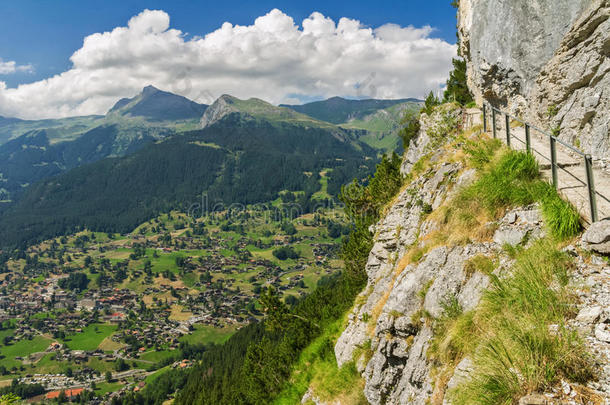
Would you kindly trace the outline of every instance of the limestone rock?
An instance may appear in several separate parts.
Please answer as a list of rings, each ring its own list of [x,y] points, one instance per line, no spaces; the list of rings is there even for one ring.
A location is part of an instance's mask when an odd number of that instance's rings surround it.
[[[433,111],[431,115],[423,114],[420,117],[420,129],[417,137],[413,139],[403,158],[401,169],[401,174],[407,174],[421,158],[430,152],[443,153],[439,150],[434,150],[435,145],[439,144],[438,136],[449,136],[446,132],[442,130],[444,119],[457,119],[462,113],[461,109],[451,105],[444,105]],[[445,143],[446,139],[443,139],[441,143]]]
[[[585,307],[580,310],[576,318],[576,321],[584,323],[589,324],[595,323],[600,317],[602,310],[601,306],[594,306],[592,307]]]
[[[488,99],[505,101],[515,96],[526,96],[533,87],[541,69],[551,58],[564,36],[591,0],[520,0],[502,1],[480,0],[461,0],[458,16],[458,31],[462,53],[467,59],[469,85],[479,102],[484,97]]]
[[[582,236],[582,241],[585,247],[596,252],[606,254],[610,253],[610,220],[602,220],[592,224]]]
[[[527,234],[527,230],[515,228],[508,228],[504,229],[499,229],[495,232],[493,241],[501,245],[507,244],[515,246],[521,243],[524,239]]]
[[[610,158],[610,128],[608,118],[610,107],[610,60],[608,56],[610,52],[610,3],[606,0],[593,0],[574,23],[570,31],[566,34],[552,59],[547,63],[540,73],[530,98],[533,112],[529,118],[539,124],[560,128],[560,140],[577,145],[586,153],[591,154],[596,161],[603,165],[607,165]],[[556,110],[557,114],[549,119],[549,108]]]
[[[473,0],[461,0],[458,15],[458,34],[460,38],[460,49],[467,62],[467,79],[469,87],[479,104],[485,99],[498,107],[525,118],[534,125],[546,129],[559,127],[561,140],[574,145],[592,156],[599,165],[606,167],[610,165],[610,126],[607,113],[610,109],[610,57],[610,3],[606,0],[513,0],[509,1]]]
[[[207,108],[202,117],[200,121],[201,128],[205,128],[213,124],[227,115],[234,112],[239,111],[234,106],[234,98],[228,95],[224,95],[219,98],[211,105]]]
[[[500,245],[508,244],[514,246],[522,243],[526,238],[530,240],[536,239],[542,236],[540,225],[542,221],[540,213],[536,206],[532,206],[525,209],[521,209],[513,210],[506,214],[504,218],[501,220],[498,228],[494,234],[494,242]]]
[[[469,376],[472,371],[472,360],[468,357],[463,358],[456,367],[453,375],[447,384],[446,391],[450,391],[467,380]],[[446,396],[442,404],[448,405],[451,403]]]
[[[605,342],[610,343],[610,328],[608,324],[600,323],[595,328],[595,337],[599,340]]]

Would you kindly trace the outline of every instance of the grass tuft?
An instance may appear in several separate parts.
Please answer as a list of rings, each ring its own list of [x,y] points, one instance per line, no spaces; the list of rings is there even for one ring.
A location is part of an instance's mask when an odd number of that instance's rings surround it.
[[[483,227],[489,218],[497,219],[512,207],[539,203],[545,223],[551,235],[560,241],[576,236],[581,230],[580,217],[576,208],[558,194],[555,188],[540,178],[539,166],[533,155],[526,153],[504,149],[499,149],[495,140],[479,140],[465,142],[465,151],[471,162],[481,173],[478,180],[458,194],[452,203],[452,207],[446,209],[443,215],[444,223],[451,223],[451,228],[470,230],[472,234],[472,229],[479,229],[481,235],[487,235]],[[481,218],[479,213],[482,208],[490,217]]]
[[[573,265],[569,256],[559,250],[553,241],[548,239],[535,242],[530,248],[515,252],[516,261],[509,275],[502,278],[491,274],[492,285],[484,294],[478,307],[472,311],[461,313],[456,305],[448,304],[443,316],[435,321],[435,336],[428,355],[442,364],[455,366],[465,355],[471,357],[474,370],[469,380],[448,394],[453,404],[511,404],[523,395],[534,392],[541,392],[554,386],[562,379],[579,383],[587,382],[593,375],[589,357],[582,342],[576,333],[565,326],[565,320],[572,317],[575,299],[567,288],[569,271]]]
[[[573,205],[562,199],[554,188],[549,183],[544,183],[540,187],[540,194],[539,199],[541,203],[541,207],[544,220],[552,235],[558,239],[563,240],[571,238],[579,234],[582,229],[579,213]]]
[[[467,260],[464,264],[464,270],[468,278],[469,278],[476,272],[482,273],[486,275],[490,275],[495,269],[498,265],[492,259],[484,255],[479,254]]]

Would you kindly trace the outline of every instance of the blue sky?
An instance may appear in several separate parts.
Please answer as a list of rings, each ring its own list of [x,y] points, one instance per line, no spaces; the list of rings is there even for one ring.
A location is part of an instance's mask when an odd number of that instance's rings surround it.
[[[278,8],[299,22],[316,10],[336,20],[342,17],[348,17],[360,20],[363,24],[375,27],[388,23],[419,26],[430,25],[437,29],[434,35],[451,43],[455,42],[455,11],[448,0],[418,1],[414,0],[306,1],[277,1],[259,0],[237,1],[233,0],[195,1],[180,0],[164,1],[109,0],[103,1],[62,0],[1,0],[0,11],[3,22],[0,26],[0,59],[15,61],[19,64],[33,64],[34,73],[18,73],[2,79],[11,87],[21,83],[36,81],[66,70],[70,65],[69,56],[82,45],[83,38],[91,33],[107,31],[124,24],[133,16],[145,9],[162,9],[170,14],[173,26],[192,35],[203,35],[217,28],[226,21],[242,25],[251,24],[254,19],[274,8]]]
[[[390,98],[415,97],[442,87],[451,66],[450,61],[455,54],[455,11],[449,0],[305,1],[246,1],[224,0],[220,1],[56,0],[1,0],[0,9],[0,115],[36,118],[102,113],[119,97],[132,96],[149,83],[207,104],[224,92],[243,97],[260,97],[275,103],[296,102],[333,96]],[[198,39],[214,32],[213,39]],[[181,81],[189,84],[185,87],[176,83]]]

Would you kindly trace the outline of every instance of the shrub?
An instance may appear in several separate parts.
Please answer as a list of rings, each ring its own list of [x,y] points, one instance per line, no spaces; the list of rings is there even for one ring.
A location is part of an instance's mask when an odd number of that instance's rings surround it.
[[[405,150],[410,146],[410,142],[417,137],[419,133],[420,127],[419,115],[418,115],[411,111],[408,111],[402,119],[401,124],[404,128],[398,133],[402,140],[403,146]]]

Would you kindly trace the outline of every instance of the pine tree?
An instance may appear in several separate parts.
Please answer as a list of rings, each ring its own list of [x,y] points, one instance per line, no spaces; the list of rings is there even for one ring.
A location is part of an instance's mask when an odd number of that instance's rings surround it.
[[[468,89],[466,77],[466,60],[453,58],[452,61],[454,69],[450,74],[444,94],[444,101],[447,102],[455,101],[462,105],[465,105],[473,101],[472,95]]]

